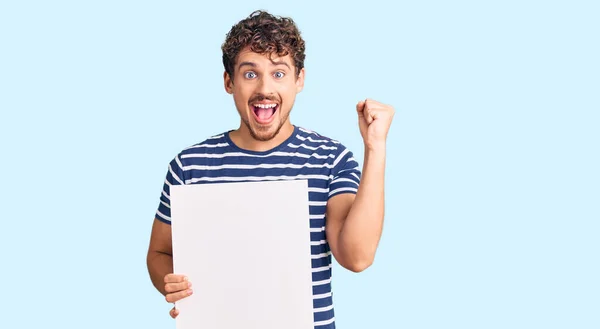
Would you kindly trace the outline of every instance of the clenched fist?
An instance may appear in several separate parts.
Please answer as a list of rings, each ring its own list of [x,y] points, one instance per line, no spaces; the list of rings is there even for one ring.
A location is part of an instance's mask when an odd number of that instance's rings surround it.
[[[373,149],[373,148],[384,147],[389,129],[395,112],[392,106],[381,103],[371,99],[367,99],[359,102],[356,107],[358,115],[359,125],[360,131],[366,148]]]
[[[186,276],[177,274],[167,274],[164,279],[165,285],[165,290],[167,293],[165,297],[167,302],[171,303],[175,303],[175,302],[191,295],[193,292],[191,288],[192,284],[191,283]],[[179,312],[174,306],[169,313],[172,318],[176,318]]]

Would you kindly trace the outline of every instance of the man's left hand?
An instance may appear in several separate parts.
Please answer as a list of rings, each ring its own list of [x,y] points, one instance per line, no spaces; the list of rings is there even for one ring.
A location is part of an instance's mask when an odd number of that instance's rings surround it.
[[[371,99],[367,99],[359,102],[356,107],[358,115],[360,131],[366,148],[372,149],[385,146],[387,136],[395,111],[393,107],[376,101]]]

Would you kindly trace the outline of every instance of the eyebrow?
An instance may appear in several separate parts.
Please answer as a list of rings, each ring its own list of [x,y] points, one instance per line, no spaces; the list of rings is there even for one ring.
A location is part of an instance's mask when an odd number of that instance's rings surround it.
[[[289,69],[291,69],[289,65],[286,62],[282,61],[270,61],[275,65],[284,65]]]
[[[255,63],[246,61],[246,62],[239,63],[238,70],[243,66],[257,67],[257,65]],[[285,62],[281,61],[270,61],[275,65],[284,65],[289,69],[291,70],[290,66]]]
[[[256,64],[251,62],[243,62],[239,64],[238,69],[238,70],[243,66],[247,66],[256,67]]]

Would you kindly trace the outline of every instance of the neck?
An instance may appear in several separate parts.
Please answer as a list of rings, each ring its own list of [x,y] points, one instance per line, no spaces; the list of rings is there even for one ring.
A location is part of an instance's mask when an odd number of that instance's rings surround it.
[[[294,127],[288,120],[281,128],[276,136],[274,136],[271,140],[265,141],[260,141],[253,138],[247,126],[243,123],[241,123],[239,128],[231,132],[230,135],[231,140],[240,148],[252,151],[259,152],[267,151],[278,146],[290,137],[293,133]]]

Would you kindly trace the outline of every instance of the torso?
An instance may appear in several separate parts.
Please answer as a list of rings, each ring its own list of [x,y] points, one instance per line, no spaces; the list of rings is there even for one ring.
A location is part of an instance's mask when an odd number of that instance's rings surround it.
[[[228,133],[215,136],[184,150],[179,154],[186,184],[191,184],[302,179],[307,180],[309,191],[309,212],[311,253],[313,293],[313,305],[315,328],[335,328],[331,283],[332,271],[332,255],[325,235],[326,207],[329,194],[333,167],[344,147],[338,142],[296,126],[291,137],[274,149],[264,152],[256,152],[240,149],[230,139]]]

